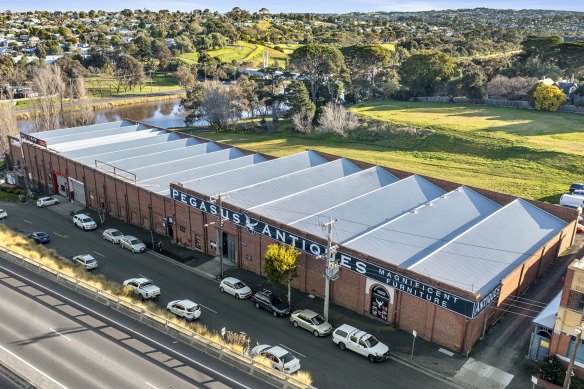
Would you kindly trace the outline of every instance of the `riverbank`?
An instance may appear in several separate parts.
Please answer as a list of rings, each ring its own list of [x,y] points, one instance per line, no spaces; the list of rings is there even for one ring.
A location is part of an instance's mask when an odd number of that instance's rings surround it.
[[[150,96],[138,96],[100,99],[91,101],[90,104],[93,111],[105,110],[114,108],[147,103],[180,99],[184,97],[184,92],[180,91],[176,91],[175,93],[163,93]],[[17,120],[31,120],[33,110],[30,108],[25,108],[23,109],[17,109],[16,114]],[[67,109],[71,109],[71,106],[64,108]]]

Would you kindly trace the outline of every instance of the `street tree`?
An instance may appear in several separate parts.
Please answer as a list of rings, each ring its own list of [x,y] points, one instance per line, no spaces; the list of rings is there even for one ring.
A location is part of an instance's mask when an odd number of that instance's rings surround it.
[[[457,65],[455,59],[446,54],[438,52],[421,52],[413,55],[406,59],[402,64],[400,69],[400,73],[402,84],[408,88],[414,96],[433,96],[437,90],[438,86],[442,85],[452,79],[456,72]]]
[[[264,269],[267,279],[272,283],[279,285],[287,285],[288,291],[288,302],[291,306],[291,282],[297,275],[298,261],[300,253],[297,249],[292,246],[283,244],[269,244],[264,257]]]

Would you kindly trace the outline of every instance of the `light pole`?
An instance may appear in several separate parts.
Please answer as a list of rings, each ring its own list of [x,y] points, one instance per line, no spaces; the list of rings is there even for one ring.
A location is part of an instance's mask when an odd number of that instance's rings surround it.
[[[332,228],[337,219],[329,218],[329,222],[321,225],[321,228],[326,231],[327,237],[327,248],[326,259],[325,282],[324,310],[324,316],[325,322],[328,322],[329,315],[330,293],[330,281],[337,275],[333,274],[336,265],[335,258],[336,251],[337,247],[332,245]]]
[[[578,347],[581,341],[582,333],[583,328],[584,330],[584,321],[582,321],[579,326],[574,329],[576,335],[576,339],[574,345],[572,353],[566,373],[565,380],[564,379],[563,389],[569,389],[571,381],[571,377],[576,356]]]
[[[218,214],[216,222],[209,223],[204,226],[215,224],[217,224],[217,246],[219,251],[220,261],[220,279],[223,279],[224,275],[223,244],[223,223],[226,219],[223,218],[222,213],[222,202],[225,197],[228,197],[224,194],[220,193],[210,197],[210,202],[218,205]]]

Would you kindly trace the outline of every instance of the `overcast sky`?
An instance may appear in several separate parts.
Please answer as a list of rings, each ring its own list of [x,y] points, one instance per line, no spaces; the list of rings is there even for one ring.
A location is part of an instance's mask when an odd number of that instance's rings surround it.
[[[209,1],[195,0],[86,0],[81,2],[68,0],[1,0],[0,5],[0,10],[22,11],[37,10],[119,10],[124,8],[157,10],[163,9],[189,11],[195,9],[208,9],[222,12],[227,11],[237,6],[252,12],[264,7],[273,12],[306,12],[329,13],[343,13],[353,11],[416,11],[478,7],[498,8],[507,9],[554,9],[580,11],[584,12],[584,0],[475,0],[470,2],[466,0],[322,0],[318,1],[310,0],[274,0],[270,1],[248,0],[244,1],[228,0],[215,0]]]

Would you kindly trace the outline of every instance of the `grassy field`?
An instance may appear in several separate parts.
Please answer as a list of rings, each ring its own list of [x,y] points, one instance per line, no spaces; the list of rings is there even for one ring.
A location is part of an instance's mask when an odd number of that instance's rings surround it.
[[[145,95],[153,93],[163,93],[181,90],[177,82],[170,74],[162,74],[154,73],[151,81],[148,74],[146,78],[141,90],[138,86],[127,90],[120,88],[120,92],[116,92],[116,80],[111,77],[93,77],[86,79],[86,86],[90,95],[94,97],[118,97],[120,96],[141,94]]]
[[[282,132],[270,135],[261,135],[230,133],[206,133],[201,136],[272,155],[281,156],[299,152],[309,148],[429,176],[523,197],[557,203],[559,196],[566,192],[571,182],[584,180],[584,117],[575,114],[547,113],[506,108],[459,105],[384,101],[359,105],[353,109],[363,121],[381,123],[388,126],[412,126],[431,129],[431,135],[412,141],[404,141],[404,135],[383,134],[365,139],[344,139],[337,136],[323,135],[303,136]]]
[[[193,52],[191,53],[185,53],[181,54],[178,58],[180,61],[189,65],[198,64],[199,54],[198,52]]]
[[[277,65],[282,68],[286,63],[287,54],[281,52],[267,46],[240,41],[239,40],[236,44],[228,46],[222,49],[214,50],[208,52],[211,57],[215,58],[221,62],[231,63],[235,61],[238,64],[246,64],[251,67],[257,68],[262,67],[262,52],[269,52],[269,63],[271,67]]]

